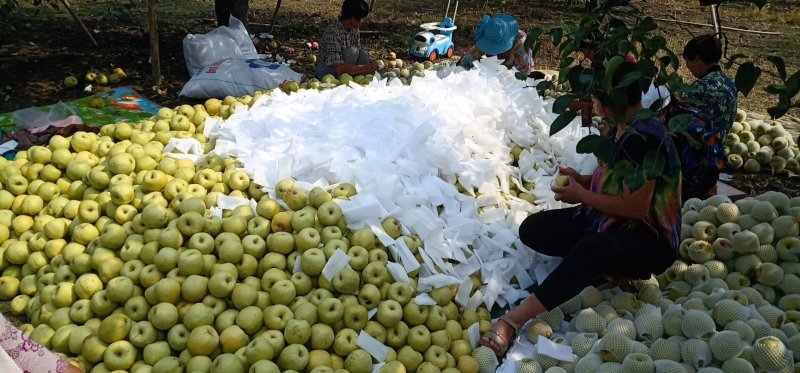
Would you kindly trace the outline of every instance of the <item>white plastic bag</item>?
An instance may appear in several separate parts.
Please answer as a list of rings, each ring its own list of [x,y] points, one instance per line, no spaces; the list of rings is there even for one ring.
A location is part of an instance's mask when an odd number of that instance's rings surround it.
[[[72,124],[83,124],[82,119],[76,115],[74,110],[62,102],[49,106],[49,111],[45,112],[38,108],[32,107],[18,110],[12,113],[12,120],[21,128],[28,129],[33,133],[37,133],[43,131],[50,126],[59,127],[65,127]]]
[[[286,65],[266,61],[258,59],[225,59],[216,62],[204,68],[187,82],[180,93],[180,96],[195,98],[222,98],[226,96],[236,96],[251,95],[257,90],[266,90],[273,89],[286,80],[293,80],[300,82],[303,75],[294,71]]]
[[[661,109],[666,108],[671,100],[670,92],[668,88],[664,85],[659,86],[657,87],[653,84],[651,84],[647,92],[644,93],[642,97],[642,105],[644,108],[648,108],[654,104],[657,100],[662,100]]]
[[[183,39],[183,52],[189,74],[193,76],[205,67],[217,61],[228,58],[257,58],[258,54],[252,41],[242,22],[231,15],[228,26],[221,26],[206,34],[188,35]]]

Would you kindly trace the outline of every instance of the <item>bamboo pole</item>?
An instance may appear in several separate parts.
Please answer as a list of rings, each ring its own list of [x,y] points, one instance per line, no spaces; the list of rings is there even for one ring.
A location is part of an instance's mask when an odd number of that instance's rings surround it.
[[[769,35],[783,35],[779,32],[774,32],[753,30],[749,30],[731,27],[725,26],[721,26],[721,29],[725,30],[741,32],[758,34]],[[676,23],[696,26],[705,27],[715,27],[713,25],[677,20],[652,17],[653,20],[660,21],[671,22]]]
[[[72,18],[81,26],[92,42],[95,47],[99,46],[98,45],[98,44],[91,33],[82,21],[79,19],[69,3],[68,0],[61,0],[61,1],[64,6],[68,11]]]
[[[723,39],[722,32],[722,28],[719,10],[719,4],[712,4],[711,7],[711,11],[714,29],[717,39],[721,40]]]
[[[158,0],[148,0],[148,18],[151,59],[151,77],[155,86],[160,86],[162,79],[160,71],[159,39],[158,35],[157,12],[156,12]]]

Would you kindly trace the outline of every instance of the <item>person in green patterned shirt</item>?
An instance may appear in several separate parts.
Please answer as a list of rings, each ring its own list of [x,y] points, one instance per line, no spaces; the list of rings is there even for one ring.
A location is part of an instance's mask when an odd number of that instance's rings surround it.
[[[721,41],[713,34],[694,37],[686,45],[683,51],[683,57],[687,67],[697,80],[692,85],[693,90],[686,95],[685,99],[696,106],[708,122],[713,130],[720,133],[723,138],[729,132],[735,118],[737,109],[737,97],[738,91],[734,83],[722,70],[719,64],[722,54]]]
[[[686,45],[682,54],[688,69],[697,79],[691,86],[691,90],[680,97],[675,104],[685,106],[694,118],[693,124],[686,130],[700,146],[692,145],[692,142],[677,136],[676,144],[681,155],[683,174],[683,201],[693,198],[703,199],[714,194],[720,171],[724,168],[726,157],[723,150],[722,141],[731,129],[737,110],[737,89],[734,83],[722,70],[719,64],[722,54],[721,42],[714,34],[693,37]]]

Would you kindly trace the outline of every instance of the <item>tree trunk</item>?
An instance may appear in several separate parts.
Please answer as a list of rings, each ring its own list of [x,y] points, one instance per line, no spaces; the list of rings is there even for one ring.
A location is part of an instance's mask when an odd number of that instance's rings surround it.
[[[160,86],[162,79],[160,71],[160,64],[159,41],[158,33],[157,8],[158,0],[148,0],[148,22],[151,58],[151,77],[154,86]]]
[[[232,15],[238,19],[244,24],[247,29],[248,23],[249,0],[215,0],[215,10],[218,26],[228,26],[229,15]]]

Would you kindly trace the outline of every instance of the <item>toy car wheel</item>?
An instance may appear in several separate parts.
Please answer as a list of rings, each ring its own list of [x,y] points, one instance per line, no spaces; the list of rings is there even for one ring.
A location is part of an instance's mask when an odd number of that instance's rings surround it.
[[[438,57],[438,55],[436,51],[432,51],[430,55],[429,56],[429,60],[432,62],[436,61],[436,60]]]
[[[447,53],[447,57],[450,58],[453,56],[454,52],[454,51],[453,47],[449,47],[451,48],[448,48]]]

